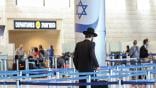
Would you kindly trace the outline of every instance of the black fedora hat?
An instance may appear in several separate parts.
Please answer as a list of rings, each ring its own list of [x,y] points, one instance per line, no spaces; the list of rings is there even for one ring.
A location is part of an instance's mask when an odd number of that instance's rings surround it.
[[[86,35],[90,35],[94,37],[98,36],[97,35],[94,31],[94,29],[92,28],[88,28],[87,31],[83,31],[83,34]]]

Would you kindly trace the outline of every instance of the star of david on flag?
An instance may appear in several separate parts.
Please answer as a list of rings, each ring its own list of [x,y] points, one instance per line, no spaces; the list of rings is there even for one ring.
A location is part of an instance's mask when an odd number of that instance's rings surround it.
[[[84,5],[81,0],[80,1],[77,6],[77,9],[76,14],[77,14],[79,19],[82,19],[80,18],[84,15],[87,15],[86,10],[86,9],[88,6],[89,5]]]

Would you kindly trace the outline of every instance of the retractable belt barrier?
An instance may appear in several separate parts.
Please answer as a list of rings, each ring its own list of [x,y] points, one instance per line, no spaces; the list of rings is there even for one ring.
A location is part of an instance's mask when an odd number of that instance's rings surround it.
[[[152,63],[148,64],[135,65],[123,66],[107,66],[109,67],[102,66],[100,71],[94,72],[86,72],[80,73],[76,71],[72,68],[66,69],[68,68],[62,69],[38,69],[28,70],[10,71],[0,71],[0,85],[16,85],[18,83],[13,81],[9,82],[9,80],[13,79],[14,80],[18,80],[19,84],[18,85],[49,85],[62,86],[70,86],[87,85],[107,85],[122,84],[120,85],[129,84],[139,84],[137,85],[146,84],[154,84],[156,81],[156,79],[148,78],[148,76],[146,80],[123,80],[124,77],[128,77],[144,75],[149,75],[156,74],[156,64],[151,64]],[[60,76],[61,75],[69,75],[69,77],[65,78],[54,78],[42,80],[26,80],[26,79],[30,78],[45,77],[52,76],[56,76],[57,74],[58,72]],[[105,80],[114,79],[114,78],[118,80],[112,81],[100,81],[94,82],[80,83],[76,82],[76,81],[84,79],[83,80],[91,79],[89,80]],[[130,69],[133,68],[151,68],[149,69],[134,71],[128,71],[124,69]],[[96,74],[97,76],[93,77],[95,76],[89,78],[89,76],[94,75]],[[66,81],[74,81],[74,83],[68,82],[63,82]],[[79,75],[87,75],[83,77],[79,77]],[[20,72],[23,75],[19,75]],[[29,76],[28,76],[24,74],[29,74]],[[111,74],[111,72],[112,70],[113,74]],[[21,80],[21,79],[25,79],[25,80]],[[2,83],[1,81],[2,79]],[[74,75],[76,76],[73,76]]]
[[[135,69],[139,68],[156,67],[156,64],[144,64],[140,65],[136,65],[124,66],[112,66],[112,67],[110,66],[106,67],[102,66],[101,68],[102,69],[96,72],[84,72],[82,73],[74,72],[74,69],[72,68],[58,69],[49,69],[51,70],[47,69],[38,69],[26,70],[12,71],[0,71],[0,75],[2,76],[3,75],[16,75],[20,72],[22,72],[22,74],[27,74],[27,73],[35,75],[38,74],[44,74],[53,73],[60,72],[61,75],[62,73],[62,75],[67,73],[69,75],[85,75],[100,74],[109,73],[109,70],[113,70],[114,73],[123,71],[121,72],[123,73],[125,73],[123,72],[128,73],[132,71],[127,71],[129,72],[122,70],[125,69],[137,68]],[[153,73],[156,72],[155,70],[152,70]],[[141,71],[136,71],[139,72],[143,72]],[[114,70],[117,69],[119,70]]]

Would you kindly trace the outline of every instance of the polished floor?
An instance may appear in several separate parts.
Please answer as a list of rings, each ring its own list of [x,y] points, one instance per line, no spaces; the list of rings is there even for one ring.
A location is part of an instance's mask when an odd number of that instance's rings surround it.
[[[47,86],[33,85],[22,85],[20,88],[80,88],[77,86],[56,86],[58,87],[54,86]],[[156,85],[152,86],[150,86],[150,87],[146,85],[147,86],[143,85],[125,85],[127,86],[122,86],[122,88],[156,88]],[[12,85],[6,86],[4,85],[0,85],[0,88],[18,88],[18,87],[15,86],[17,85]],[[117,86],[109,86],[109,88],[120,88]]]
[[[77,86],[50,86],[46,85],[48,86],[36,85],[23,85],[20,87],[15,86],[17,85],[6,85],[8,86],[4,85],[0,85],[0,88],[80,88]],[[154,85],[149,85],[151,86],[147,85],[122,85],[122,87],[120,87],[117,85],[112,85],[108,87],[111,88],[156,88],[156,84]],[[39,78],[35,79],[31,79],[35,81],[36,80],[44,80],[48,78]],[[8,82],[13,82],[16,80],[11,80]],[[1,83],[3,81],[1,80],[0,80]]]
[[[58,86],[57,87],[55,86],[33,86],[27,85],[29,86],[24,85],[26,86],[22,86],[21,88],[71,88],[73,87],[69,87],[61,86],[62,87]],[[15,86],[0,86],[0,88],[18,88]],[[74,88],[75,88],[75,87],[74,86]],[[76,86],[76,88],[77,88],[77,87]]]

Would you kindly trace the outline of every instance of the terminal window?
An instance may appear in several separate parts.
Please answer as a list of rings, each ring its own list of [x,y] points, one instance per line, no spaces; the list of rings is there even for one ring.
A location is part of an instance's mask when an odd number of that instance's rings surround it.
[[[22,7],[41,7],[54,8],[58,9],[59,8],[69,8],[70,6],[70,0],[16,0],[16,5]]]

